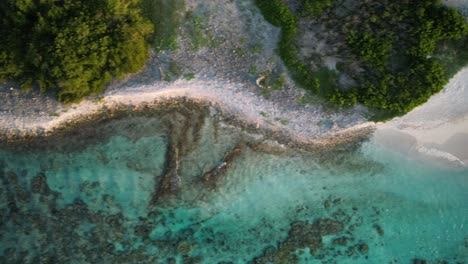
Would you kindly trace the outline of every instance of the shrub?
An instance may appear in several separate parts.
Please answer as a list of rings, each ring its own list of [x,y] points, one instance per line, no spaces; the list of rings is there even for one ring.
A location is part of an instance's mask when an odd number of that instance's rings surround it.
[[[0,15],[0,79],[12,79],[19,82],[25,89],[37,84],[41,91],[54,91],[61,102],[70,102],[78,100],[87,95],[101,92],[106,84],[114,77],[121,78],[124,74],[138,72],[144,64],[149,54],[148,46],[145,41],[152,31],[152,25],[141,17],[138,0],[66,0],[62,1],[48,0],[39,1],[27,0],[5,0],[1,2]]]

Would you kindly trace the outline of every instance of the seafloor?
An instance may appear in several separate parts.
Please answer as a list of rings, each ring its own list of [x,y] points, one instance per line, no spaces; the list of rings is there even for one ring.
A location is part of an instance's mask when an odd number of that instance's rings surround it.
[[[468,206],[466,202],[467,168],[434,166],[391,152],[372,140],[342,144],[334,148],[325,147],[305,150],[285,147],[228,120],[214,108],[185,102],[184,107],[134,114],[127,113],[65,130],[52,137],[33,138],[14,144],[3,145],[0,154],[0,263],[410,263],[427,260],[431,263],[464,263],[468,257],[468,241],[466,229]]]

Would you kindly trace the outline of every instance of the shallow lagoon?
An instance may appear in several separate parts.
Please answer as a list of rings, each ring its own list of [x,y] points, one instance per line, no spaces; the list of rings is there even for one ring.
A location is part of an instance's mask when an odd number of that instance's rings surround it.
[[[0,263],[248,263],[407,263],[411,263],[414,258],[463,264],[468,258],[468,182],[466,169],[443,167],[411,159],[399,153],[390,151],[371,140],[362,144],[360,149],[334,155],[294,151],[272,154],[245,147],[214,186],[202,184],[202,173],[223,163],[223,153],[232,148],[240,138],[236,132],[213,136],[209,126],[202,129],[203,134],[196,147],[181,159],[181,194],[168,196],[156,203],[152,202],[158,194],[158,182],[167,164],[165,160],[168,149],[168,137],[154,120],[154,126],[136,126],[121,133],[119,129],[101,139],[82,144],[71,139],[66,147],[40,149],[0,150],[1,169],[0,206]],[[146,133],[131,134],[132,129],[147,129]]]

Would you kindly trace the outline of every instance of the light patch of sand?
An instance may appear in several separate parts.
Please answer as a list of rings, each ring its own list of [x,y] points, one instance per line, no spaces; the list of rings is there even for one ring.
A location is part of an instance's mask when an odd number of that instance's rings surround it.
[[[407,154],[415,156],[420,156],[430,161],[437,159],[444,159],[457,164],[468,166],[468,66],[453,77],[443,91],[435,95],[425,104],[416,108],[409,113],[399,118],[396,118],[386,123],[378,124],[375,138],[380,143],[394,150]]]
[[[375,123],[367,122],[358,115],[345,116],[341,114],[335,116],[329,115],[330,120],[341,125],[324,129],[323,125],[324,113],[311,111],[307,108],[288,108],[268,100],[246,89],[240,84],[220,80],[208,79],[194,79],[189,81],[179,80],[169,84],[160,82],[132,87],[125,87],[106,92],[100,102],[85,100],[57,116],[52,118],[49,116],[19,117],[10,114],[0,115],[1,130],[19,130],[23,134],[34,133],[38,131],[45,132],[50,132],[66,123],[67,121],[79,119],[96,113],[104,108],[110,109],[122,106],[129,106],[150,105],[156,102],[185,97],[192,100],[210,102],[220,106],[222,110],[235,115],[240,119],[248,123],[255,124],[257,128],[264,128],[276,131],[285,131],[293,137],[296,141],[316,144],[345,141],[361,133],[368,134],[373,130]],[[320,138],[328,138],[321,142]],[[288,122],[281,122],[277,120],[285,120]]]

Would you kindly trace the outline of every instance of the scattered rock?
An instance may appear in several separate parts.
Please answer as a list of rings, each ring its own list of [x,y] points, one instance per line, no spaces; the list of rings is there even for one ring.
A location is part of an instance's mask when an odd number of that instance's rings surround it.
[[[352,256],[355,252],[355,250],[354,246],[349,246],[351,247],[348,247],[346,251],[345,250],[345,254],[348,256]]]
[[[376,224],[373,225],[373,226],[375,230],[376,230],[379,235],[379,236],[383,236],[384,235],[384,231],[380,225]]]
[[[44,173],[41,172],[32,179],[31,184],[31,192],[47,196],[51,194],[51,191],[47,183],[47,179]]]
[[[339,233],[339,232],[343,231],[344,227],[343,223],[335,220],[329,219],[320,219],[315,222],[314,222],[313,226],[318,230],[321,236]]]
[[[177,248],[177,252],[178,252],[183,255],[189,255],[192,249],[192,247],[188,241],[184,241],[180,242]]]
[[[263,256],[254,260],[254,263],[268,263],[272,262],[277,263],[297,263],[298,259],[296,255],[291,254],[299,249],[305,248],[309,248],[313,255],[318,257],[319,255],[317,250],[323,248],[322,236],[335,234],[343,231],[344,225],[340,222],[330,219],[319,219],[312,223],[302,221],[298,221],[291,224],[291,228],[285,241],[280,244],[279,248],[269,247],[264,250]]]
[[[220,182],[226,173],[232,165],[234,161],[242,152],[245,147],[244,143],[240,143],[226,154],[221,164],[211,170],[203,175],[202,179],[204,185],[210,187],[210,188],[214,188],[219,185]]]
[[[369,248],[367,244],[362,244],[358,246],[358,249],[361,254],[367,254],[369,250]]]
[[[337,245],[346,246],[348,241],[349,240],[345,237],[339,237],[341,238],[334,239],[332,243],[335,245]]]

